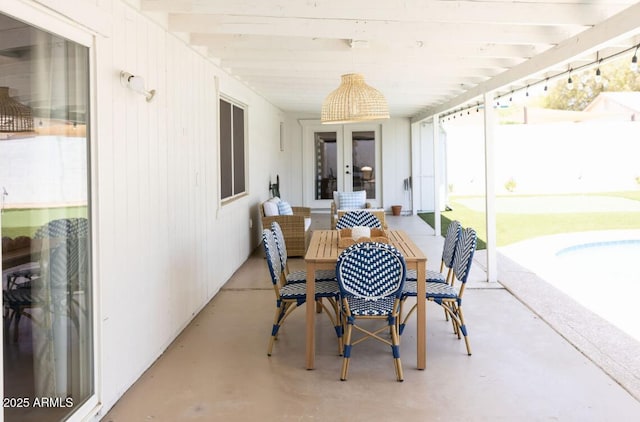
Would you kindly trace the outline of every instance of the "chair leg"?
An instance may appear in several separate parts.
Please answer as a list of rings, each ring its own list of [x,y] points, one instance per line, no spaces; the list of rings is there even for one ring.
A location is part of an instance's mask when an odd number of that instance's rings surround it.
[[[343,352],[344,342],[343,334],[344,330],[341,313],[340,311],[338,302],[334,299],[332,302],[334,313],[336,319],[334,323],[334,327],[338,338],[338,356],[342,356]]]
[[[451,320],[453,332],[460,340],[461,336],[459,326],[459,318],[457,309],[457,305],[453,302],[449,303],[450,302],[443,302],[442,307],[446,307],[445,312],[448,317],[451,313]]]
[[[468,355],[472,355],[468,336],[467,329],[465,324],[463,315],[462,308],[463,307],[459,306],[457,308],[458,317],[460,321],[459,328],[459,329],[462,333],[463,334],[467,350]]]
[[[5,334],[5,339],[9,339],[9,334],[12,322],[15,317],[15,312],[13,309],[9,308],[6,312],[5,317],[4,315],[5,328],[4,326]]]
[[[396,325],[395,321],[391,321],[389,325],[390,327],[390,332],[391,336],[392,346],[391,346],[394,359],[395,370],[397,378],[397,381],[402,382],[403,380],[403,371],[400,357],[399,344],[399,337],[398,333],[396,329]]]
[[[344,340],[343,362],[342,367],[340,381],[346,381],[349,367],[350,359],[351,345],[352,329],[353,326],[351,321],[347,325]]]
[[[342,357],[343,349],[343,330],[341,316],[338,303],[335,298],[326,298],[331,305],[331,310],[321,301],[315,302],[320,304],[327,314],[329,318],[334,325],[334,329],[338,340],[338,355]]]
[[[14,338],[13,340],[16,344],[18,342],[19,334],[19,326],[21,314],[21,312],[15,309],[14,314]]]
[[[279,329],[282,323],[288,314],[291,304],[285,302],[281,302],[280,306],[276,310],[271,336],[268,347],[268,356],[271,356],[274,343],[277,339]]]
[[[398,332],[401,336],[403,332],[407,322],[412,314],[417,309],[417,305],[415,304],[413,305],[407,314],[403,317],[402,316],[402,312],[403,302],[405,301],[402,301],[400,306],[400,310],[399,315],[397,319],[399,323],[398,326]]]

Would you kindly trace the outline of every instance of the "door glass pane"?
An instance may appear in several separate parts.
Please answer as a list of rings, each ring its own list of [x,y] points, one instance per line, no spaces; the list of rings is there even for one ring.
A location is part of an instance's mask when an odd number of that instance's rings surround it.
[[[333,191],[337,190],[337,180],[336,176],[337,164],[337,136],[336,132],[314,132],[315,158],[315,200],[326,199],[333,199]]]
[[[92,286],[90,269],[89,172],[88,106],[89,102],[89,50],[84,47],[0,14],[0,32],[12,34],[11,41],[0,46],[0,120],[0,175],[2,254],[2,274],[4,330],[3,362],[4,366],[4,421],[58,421],[66,418],[93,394]],[[19,120],[19,125],[10,124]]]
[[[352,157],[353,179],[353,191],[357,191],[366,190],[368,199],[375,199],[375,157],[375,131],[358,131],[352,133]]]

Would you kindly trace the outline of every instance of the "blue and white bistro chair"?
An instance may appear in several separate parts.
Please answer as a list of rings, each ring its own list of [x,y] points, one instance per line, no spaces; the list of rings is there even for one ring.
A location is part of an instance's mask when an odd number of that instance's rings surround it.
[[[382,225],[379,219],[372,213],[368,211],[364,210],[350,210],[344,214],[337,220],[336,225],[337,230],[354,227],[360,226],[372,228],[377,228],[381,229]]]
[[[426,282],[442,283],[453,284],[453,259],[462,228],[461,223],[456,220],[452,220],[448,226],[444,242],[440,268],[441,271],[427,270],[426,277]],[[405,290],[412,291],[417,291],[417,276],[415,270],[407,270],[407,280],[405,284]],[[413,305],[409,311],[405,314],[402,309],[405,302],[403,299],[401,306],[401,315],[403,315],[399,328],[400,335],[402,333],[408,320],[416,309],[416,304]],[[448,321],[448,314],[445,310],[445,317]],[[446,276],[444,272],[445,267],[447,269]]]
[[[343,363],[340,380],[346,380],[353,346],[367,339],[373,338],[391,346],[397,380],[404,381],[399,348],[399,336],[396,326],[406,273],[406,265],[402,254],[391,245],[373,242],[362,242],[350,246],[341,253],[337,262],[336,271],[341,297],[341,310],[346,329],[344,339]],[[386,321],[385,325],[378,329],[366,328],[358,323],[362,320],[377,320]],[[390,339],[380,335],[381,331],[389,329]],[[362,335],[355,341],[353,334],[354,329]]]
[[[427,282],[445,282],[451,284],[453,274],[452,273],[452,268],[455,251],[460,235],[462,228],[461,223],[456,220],[452,220],[449,225],[445,236],[440,266],[440,271],[427,270],[426,279]],[[415,270],[408,270],[407,275],[407,281],[413,281],[417,279]],[[446,267],[446,275],[444,272]]]
[[[284,234],[279,223],[274,221],[271,225],[271,229],[274,235],[281,266],[284,272],[285,278],[285,283],[302,283],[306,282],[307,275],[305,270],[290,271],[288,263],[287,249]],[[315,276],[315,280],[318,281],[336,280],[335,270],[326,269],[328,270],[317,270]]]
[[[470,228],[462,229],[453,260],[453,284],[429,282],[426,283],[426,299],[434,302],[440,305],[450,317],[453,323],[455,332],[461,339],[461,333],[464,337],[468,355],[472,355],[468,338],[468,333],[462,309],[462,299],[471,266],[477,243],[477,235],[474,229]],[[406,285],[403,294],[403,300],[411,296],[416,297],[418,292],[409,285]],[[456,279],[460,284],[460,288],[456,291],[455,283]]]
[[[263,229],[262,241],[271,279],[276,297],[276,310],[267,354],[271,356],[274,343],[278,336],[280,328],[287,317],[299,306],[306,302],[306,283],[283,283],[284,274],[282,270],[281,262],[278,256],[275,238],[272,231],[268,229]],[[317,281],[315,285],[315,299],[322,307],[331,320],[338,338],[338,347],[340,353],[342,348],[342,330],[338,305],[339,291],[337,281]],[[327,307],[322,300],[326,298],[332,308]]]

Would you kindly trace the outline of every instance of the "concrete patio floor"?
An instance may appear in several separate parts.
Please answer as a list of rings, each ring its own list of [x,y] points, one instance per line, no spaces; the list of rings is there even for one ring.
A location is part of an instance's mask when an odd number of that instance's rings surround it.
[[[499,261],[501,283],[485,283],[484,252],[477,252],[464,303],[473,355],[467,357],[464,342],[456,339],[437,304],[428,304],[427,345],[427,369],[416,370],[415,320],[411,321],[402,338],[401,352],[406,381],[396,382],[389,348],[377,342],[367,342],[354,347],[348,382],[339,382],[340,364],[333,329],[325,315],[317,315],[316,370],[304,370],[304,310],[297,310],[284,325],[272,357],[265,355],[274,311],[274,297],[265,262],[259,248],[164,353],[102,420],[106,422],[216,420],[235,421],[337,420],[470,421],[638,421],[640,416],[639,388],[636,391],[639,344],[626,341],[614,331],[601,332],[603,325],[584,309],[574,307],[562,294],[518,265],[502,257]],[[443,241],[418,217],[388,217],[389,227],[406,230],[429,257],[428,268],[438,269]],[[628,379],[613,378],[605,360],[613,360],[612,368],[626,368]],[[328,216],[314,214],[314,227],[328,227]],[[602,353],[612,343],[625,353]],[[292,259],[293,269],[303,269],[303,259]]]

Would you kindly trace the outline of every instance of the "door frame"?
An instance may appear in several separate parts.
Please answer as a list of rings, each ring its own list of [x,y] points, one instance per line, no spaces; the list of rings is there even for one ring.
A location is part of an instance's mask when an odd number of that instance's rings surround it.
[[[88,190],[87,195],[90,224],[90,274],[92,286],[91,304],[92,308],[91,364],[89,370],[93,373],[92,392],[71,414],[67,415],[65,420],[72,422],[85,420],[91,415],[97,414],[103,405],[99,398],[102,394],[101,385],[102,381],[101,372],[102,359],[100,352],[102,348],[102,334],[101,329],[98,263],[98,239],[97,230],[98,224],[97,201],[97,175],[98,169],[96,151],[97,137],[96,111],[97,107],[96,87],[97,75],[97,62],[96,35],[99,31],[92,32],[85,27],[80,27],[69,22],[69,20],[58,13],[45,10],[38,5],[21,2],[5,2],[0,7],[0,13],[24,22],[31,27],[35,27],[88,48],[89,97],[87,158],[89,168],[87,176]],[[0,363],[0,395],[4,396],[4,358]],[[0,345],[0,355],[4,356],[5,350],[3,341]],[[0,414],[0,422],[4,421],[4,409]],[[1,325],[0,332],[4,338],[4,324]]]
[[[346,170],[351,170],[351,145],[352,133],[362,131],[373,131],[375,138],[375,159],[373,176],[376,181],[380,181],[382,176],[381,167],[382,162],[381,155],[381,125],[377,123],[341,124],[323,124],[318,120],[300,120],[303,129],[302,150],[302,176],[303,181],[302,185],[303,205],[315,209],[330,209],[331,199],[315,200],[315,150],[314,133],[319,132],[336,132],[336,140],[338,149],[336,174],[337,190],[346,191],[352,189],[352,174],[346,174]],[[375,189],[375,198],[367,198],[367,202],[371,203],[372,207],[379,207],[382,203],[382,182],[377,182]]]

